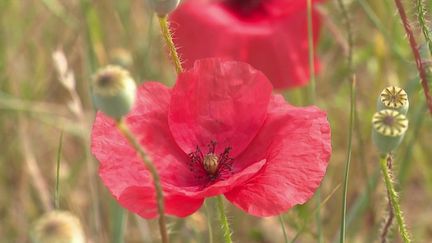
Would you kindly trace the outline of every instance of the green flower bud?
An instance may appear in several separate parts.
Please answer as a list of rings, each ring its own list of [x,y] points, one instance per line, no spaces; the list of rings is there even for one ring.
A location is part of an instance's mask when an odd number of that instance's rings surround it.
[[[377,147],[381,153],[385,154],[390,152],[397,148],[401,142],[406,131],[408,127],[408,121],[405,115],[402,114],[395,110],[388,109],[384,109],[375,113],[372,119],[372,127],[373,125],[372,134],[372,139],[374,143]]]
[[[85,239],[83,231],[80,223],[78,218],[68,212],[62,211],[53,211],[44,215],[36,221],[33,227],[31,234],[31,238],[33,243],[84,243]]]
[[[407,112],[409,107],[409,102],[407,94],[404,90],[398,87],[394,86],[390,86],[386,88],[380,93],[380,94],[378,98],[377,105],[377,110],[390,109],[395,110],[405,115],[406,115]]]
[[[149,2],[154,11],[160,16],[162,17],[167,15],[173,11],[174,10],[175,10],[179,3],[179,0],[149,0]]]
[[[128,71],[118,66],[107,66],[96,73],[92,84],[93,100],[96,107],[109,116],[115,119],[119,119],[125,115],[131,110],[136,98],[136,85]]]

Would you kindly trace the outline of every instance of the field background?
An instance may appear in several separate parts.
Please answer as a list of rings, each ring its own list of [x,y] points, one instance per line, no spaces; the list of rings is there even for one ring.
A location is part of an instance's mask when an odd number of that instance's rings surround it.
[[[169,84],[174,83],[175,75],[160,36],[157,21],[143,0],[70,0],[0,0],[0,243],[29,242],[28,234],[33,222],[45,212],[53,208],[56,177],[56,165],[61,133],[64,133],[60,177],[60,208],[75,213],[80,219],[89,242],[121,242],[122,222],[124,222],[124,242],[159,242],[157,221],[146,221],[119,208],[97,175],[98,164],[89,151],[89,134],[95,114],[89,94],[89,80],[97,68],[113,62],[124,62],[137,80],[156,80]],[[411,50],[393,0],[346,1],[349,12],[354,38],[353,60],[357,83],[357,116],[353,142],[353,154],[348,195],[348,242],[376,242],[386,209],[385,190],[378,168],[378,154],[370,139],[371,119],[378,93],[388,84],[396,84],[405,88],[409,95],[411,105],[409,113],[410,127],[402,144],[395,154],[395,173],[399,181],[398,188],[401,192],[401,204],[406,216],[407,224],[416,242],[432,242],[432,116],[427,112]],[[317,105],[327,110],[332,129],[333,154],[320,193],[322,204],[318,212],[316,198],[283,214],[289,239],[301,242],[337,242],[339,236],[343,174],[346,158],[349,117],[349,73],[346,62],[347,44],[346,32],[336,1],[328,1],[319,8],[323,14],[323,27],[317,51],[322,60],[321,71],[317,77]],[[278,218],[254,218],[229,205],[227,212],[234,231],[233,239],[237,242],[283,242],[283,237]],[[222,241],[220,229],[214,209],[214,200],[210,198],[206,207],[186,219],[168,218],[172,242],[208,242],[207,218],[211,219],[215,242]],[[415,1],[404,1],[412,25],[428,66],[432,63],[416,20]],[[305,105],[305,88],[284,93],[290,102],[299,105]],[[68,73],[75,75],[76,87],[67,86]],[[432,9],[432,1],[426,1],[428,10]],[[68,62],[63,62],[62,53]]]

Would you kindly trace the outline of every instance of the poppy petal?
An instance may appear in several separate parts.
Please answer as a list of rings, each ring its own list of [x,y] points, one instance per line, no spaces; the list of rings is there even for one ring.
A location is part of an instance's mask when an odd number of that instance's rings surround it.
[[[120,204],[124,207],[137,214],[145,218],[154,218],[158,216],[157,209],[155,192],[153,188],[149,187],[129,187],[122,193],[119,199]],[[173,215],[179,217],[185,217],[197,211],[201,207],[204,200],[203,198],[195,199],[165,192],[164,199],[165,213],[169,215]]]
[[[138,90],[138,98],[134,107],[130,114],[126,117],[126,121],[131,130],[143,146],[150,158],[154,163],[157,168],[161,178],[164,190],[166,187],[185,186],[192,186],[196,183],[192,174],[187,167],[186,162],[189,158],[177,145],[170,134],[168,126],[168,105],[171,95],[169,89],[158,83],[149,82],[142,85]],[[115,198],[130,201],[123,193],[131,188],[140,187],[153,188],[152,180],[148,171],[145,167],[141,159],[137,154],[135,150],[119,132],[112,119],[107,117],[103,113],[98,113],[92,131],[92,143],[91,148],[93,153],[100,163],[99,174],[104,183],[115,197]],[[137,195],[140,199],[145,198],[152,200],[150,195]],[[167,205],[167,211],[171,210]]]
[[[265,120],[272,87],[270,83],[264,75],[247,64],[238,62],[230,61],[223,62],[218,59],[205,59],[197,61],[192,69],[180,74],[176,84],[172,91],[172,95],[169,113],[169,125],[173,136],[178,145],[187,153],[195,151],[197,146],[205,150],[211,141],[217,142],[215,153],[220,154],[227,146],[232,148],[230,155],[234,157],[244,150],[259,130]]]
[[[285,103],[280,96],[275,96],[269,106],[269,115],[260,132],[247,149],[239,158],[237,166],[242,167],[257,159],[266,158],[267,162],[261,171],[253,178],[224,195],[235,205],[254,216],[270,216],[280,214],[295,205],[304,203],[312,196],[324,176],[331,152],[330,129],[325,113],[314,107],[296,108]]]
[[[221,3],[213,1],[199,1],[193,0],[181,5],[171,16],[176,44],[182,57],[184,66],[188,68],[192,67],[194,61],[202,58],[217,57],[247,62],[257,69],[263,72],[277,89],[296,87],[306,85],[309,80],[308,43],[306,4],[300,1],[268,1],[262,4],[268,13],[257,17],[239,17]],[[312,17],[314,46],[317,41],[321,26],[320,16],[317,10],[313,8]],[[314,62],[317,70],[320,65],[317,57]]]

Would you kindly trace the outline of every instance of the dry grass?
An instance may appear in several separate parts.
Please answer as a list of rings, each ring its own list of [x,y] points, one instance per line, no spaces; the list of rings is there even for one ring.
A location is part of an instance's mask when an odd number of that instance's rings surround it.
[[[0,242],[28,242],[28,232],[32,222],[45,211],[53,208],[56,173],[56,160],[60,134],[64,132],[60,179],[60,208],[71,211],[81,219],[89,242],[111,242],[116,231],[119,208],[102,184],[97,174],[97,162],[89,152],[89,136],[94,113],[89,96],[89,80],[93,72],[99,67],[121,58],[132,58],[130,70],[137,80],[157,80],[169,84],[174,82],[174,69],[170,64],[159,35],[158,27],[144,1],[88,0],[63,1],[57,0],[29,1],[0,0],[0,142]],[[353,157],[348,195],[348,242],[370,242],[376,240],[386,205],[381,177],[376,187],[367,187],[373,180],[378,166],[378,155],[370,140],[370,119],[375,109],[376,96],[387,84],[397,84],[405,87],[411,98],[410,120],[411,126],[401,147],[395,155],[395,165],[400,182],[399,187],[408,225],[416,242],[432,241],[431,203],[432,195],[432,119],[425,108],[414,61],[392,1],[352,1],[349,7],[355,39],[354,64],[358,82],[358,118],[354,135]],[[322,223],[325,243],[337,240],[340,224],[341,190],[333,191],[342,181],[346,150],[349,113],[349,84],[345,60],[346,40],[339,10],[333,0],[323,6],[325,22],[318,51],[322,59],[321,73],[317,77],[318,105],[328,111],[333,133],[333,154],[326,177],[322,184],[322,199],[330,195],[329,201],[322,206]],[[247,215],[232,206],[228,211],[234,230],[234,239],[238,242],[281,242],[283,238],[277,218],[260,219]],[[316,238],[316,224],[313,213],[317,201],[312,200],[305,205],[296,207],[284,215],[290,240],[302,229],[298,242],[313,242]],[[169,218],[173,242],[207,242],[206,214],[204,208],[187,219]],[[159,236],[156,222],[142,220],[128,213],[125,242],[156,242]],[[295,90],[286,94],[293,104],[302,104],[304,90]],[[210,212],[215,236],[219,239],[221,234],[215,214]],[[68,65],[57,58],[55,63],[52,54],[64,52]],[[416,29],[418,42],[423,43],[422,34]],[[74,74],[75,86],[70,86],[70,75]],[[406,5],[409,10],[415,9],[407,0]],[[410,14],[414,27],[416,18]],[[210,199],[209,208],[215,203]]]

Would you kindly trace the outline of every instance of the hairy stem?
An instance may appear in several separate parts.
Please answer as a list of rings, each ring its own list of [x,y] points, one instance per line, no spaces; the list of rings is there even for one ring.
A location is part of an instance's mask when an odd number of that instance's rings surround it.
[[[388,235],[390,231],[392,224],[393,224],[394,216],[393,206],[392,206],[389,193],[387,193],[388,199],[388,214],[384,225],[382,230],[381,237],[381,241],[382,243],[386,243],[388,238]],[[393,179],[392,172],[392,158],[393,157],[389,156],[387,158],[387,166],[389,173],[391,179]]]
[[[403,213],[400,207],[399,200],[397,193],[393,185],[393,183],[390,174],[387,162],[389,158],[392,155],[387,155],[385,156],[381,156],[380,161],[380,165],[382,173],[384,178],[385,184],[391,205],[392,205],[396,218],[401,236],[404,242],[407,243],[411,242],[408,231],[405,224],[403,216]]]
[[[231,230],[225,213],[225,209],[222,196],[220,195],[218,196],[217,197],[217,205],[219,213],[219,217],[224,235],[224,237],[225,243],[232,243],[231,234]]]
[[[432,98],[430,95],[426,71],[418,49],[418,46],[414,37],[413,32],[407,18],[407,16],[401,0],[395,0],[396,5],[400,16],[403,23],[404,28],[409,40],[409,43],[414,56],[421,81],[421,83],[426,100],[427,105],[430,112],[432,116]]]
[[[167,16],[158,16],[160,26],[162,34],[166,44],[168,47],[170,54],[170,56],[175,66],[177,74],[183,72],[181,61],[177,52],[177,50],[173,41],[171,33],[169,27],[169,22]]]
[[[423,0],[417,0],[417,13],[418,19],[421,29],[426,41],[430,54],[431,56],[432,54],[432,39],[429,27],[427,26],[425,18],[426,13],[426,9],[424,5]]]
[[[116,122],[116,126],[123,135],[134,148],[138,153],[147,168],[152,176],[155,189],[156,193],[157,206],[159,215],[159,225],[161,237],[163,243],[169,243],[168,236],[166,226],[166,220],[164,212],[164,203],[163,192],[160,180],[159,175],[154,165],[150,161],[144,151],[142,147],[139,143],[136,138],[129,129],[124,120],[125,119],[121,119]]]

